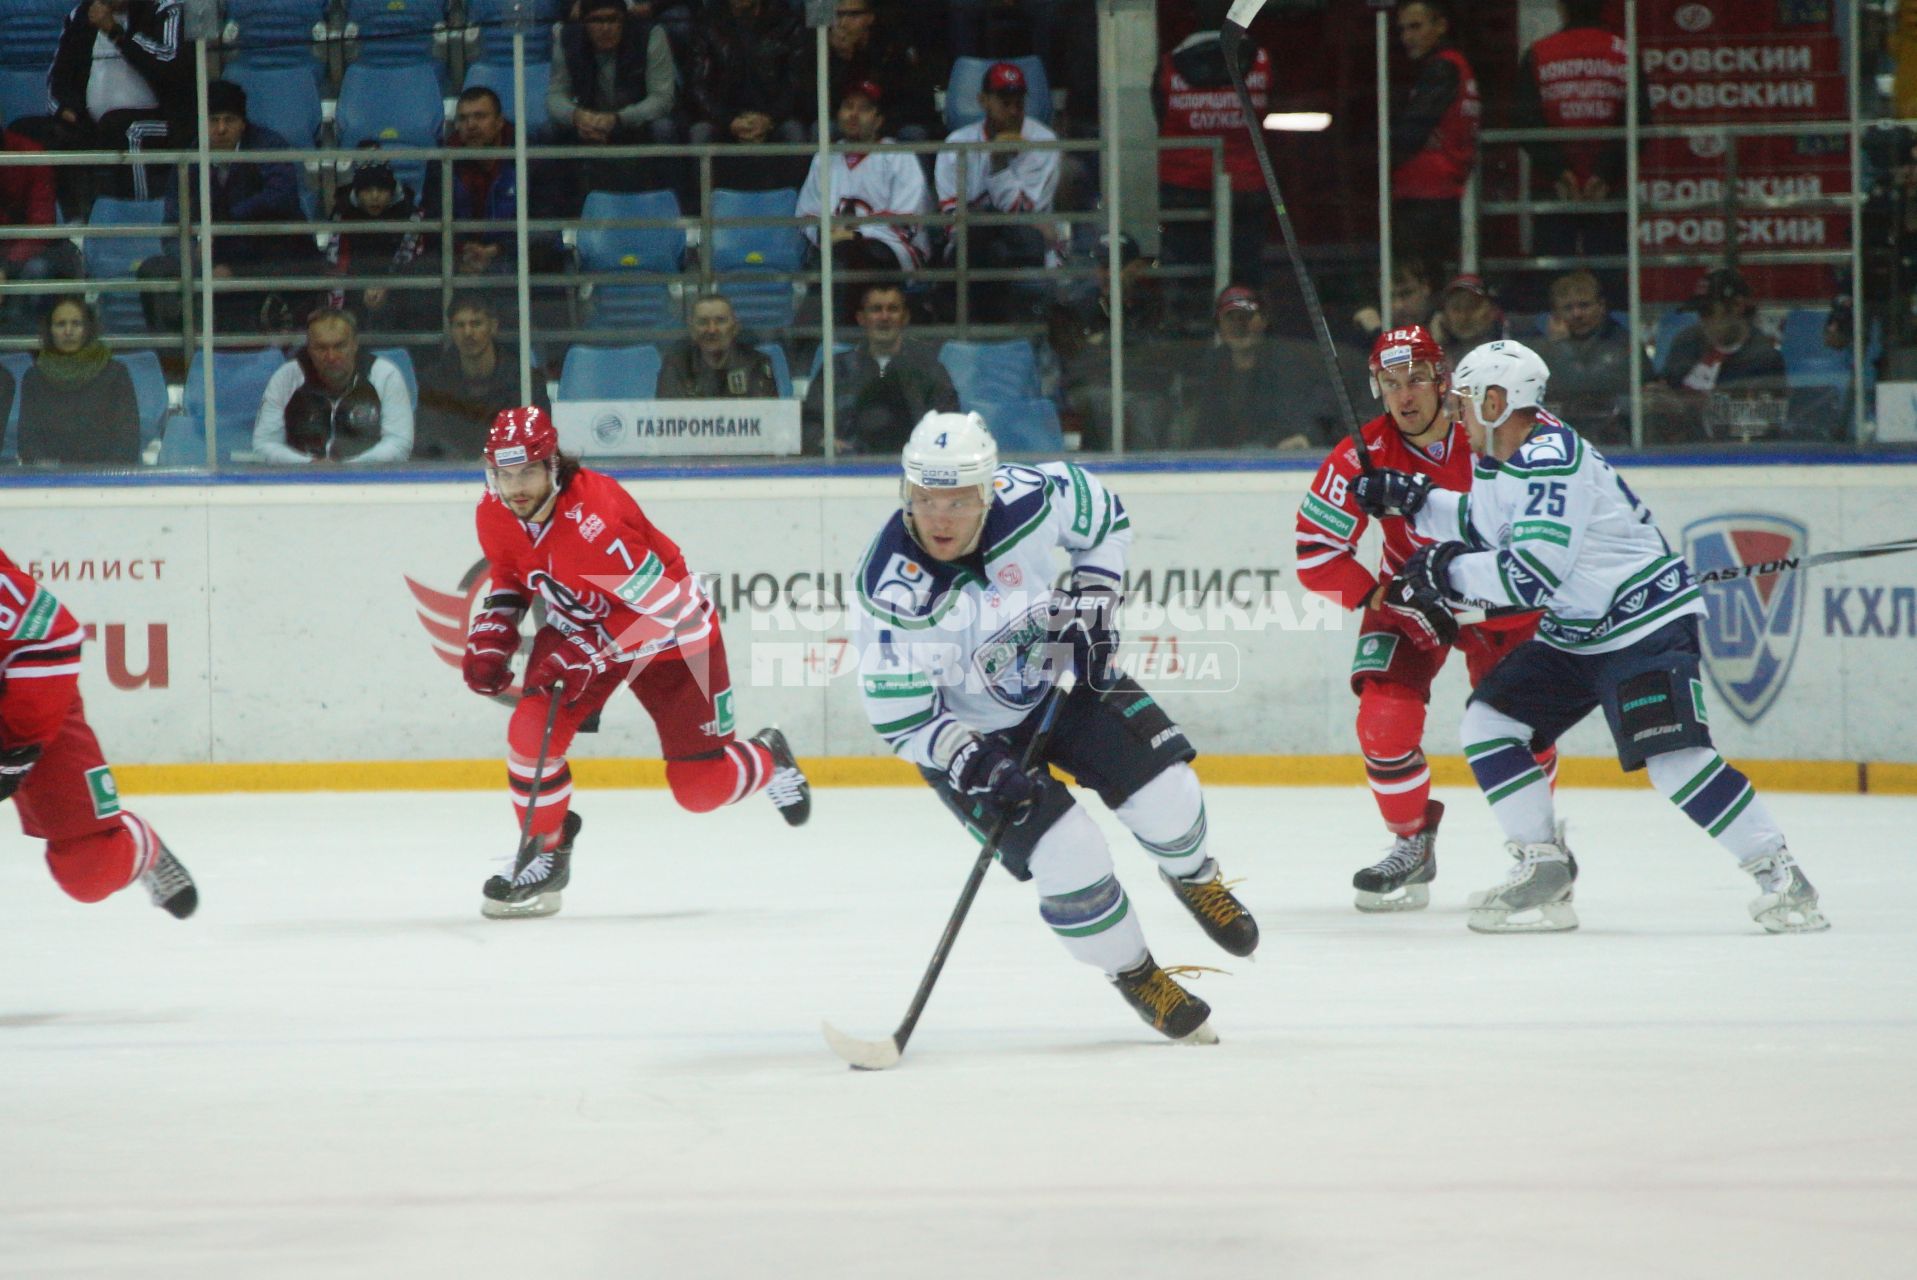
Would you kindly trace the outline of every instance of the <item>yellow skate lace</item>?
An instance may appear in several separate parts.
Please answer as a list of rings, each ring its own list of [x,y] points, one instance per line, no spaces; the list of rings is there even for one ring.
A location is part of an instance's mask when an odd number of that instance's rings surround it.
[[[1219,926],[1228,925],[1242,914],[1244,909],[1231,893],[1230,888],[1243,880],[1222,881],[1222,873],[1218,873],[1209,881],[1199,885],[1190,885],[1180,880],[1179,889],[1181,894],[1199,915]]]
[[[1169,967],[1156,967],[1138,990],[1138,997],[1154,1014],[1153,1028],[1162,1030],[1171,1011],[1189,1001],[1190,996],[1174,979],[1181,977],[1192,979],[1205,972],[1223,973],[1227,971],[1207,966],[1189,965],[1177,965]]]

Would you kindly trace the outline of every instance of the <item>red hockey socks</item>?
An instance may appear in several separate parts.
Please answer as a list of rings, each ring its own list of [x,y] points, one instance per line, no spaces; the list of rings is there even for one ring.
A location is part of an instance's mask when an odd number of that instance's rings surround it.
[[[1424,699],[1407,686],[1373,680],[1365,683],[1361,692],[1356,732],[1364,756],[1369,783],[1385,824],[1394,835],[1412,835],[1423,829],[1431,784],[1430,770],[1420,747],[1426,709]]]
[[[774,768],[770,752],[755,742],[733,742],[716,754],[688,760],[668,760],[666,766],[667,781],[678,804],[692,812],[708,812],[743,799],[764,787],[771,777]]]
[[[160,843],[148,825],[134,814],[122,812],[120,824],[103,830],[48,842],[45,857],[55,881],[69,896],[83,903],[98,902],[135,882],[156,860]]]

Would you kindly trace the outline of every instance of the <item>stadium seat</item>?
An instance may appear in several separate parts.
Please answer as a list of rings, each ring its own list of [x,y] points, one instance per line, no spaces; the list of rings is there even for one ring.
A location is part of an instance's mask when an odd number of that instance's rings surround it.
[[[445,122],[444,105],[436,79],[413,68],[353,64],[344,73],[336,108],[335,127],[339,146],[351,149],[371,140],[387,147],[436,146]],[[400,161],[393,164],[396,175],[414,192],[424,191],[425,161]]]
[[[984,117],[978,99],[987,70],[1000,59],[960,57],[954,60],[945,95],[944,111],[947,132],[978,122]],[[1018,66],[1024,72],[1027,82],[1027,114],[1031,118],[1047,125],[1052,123],[1053,111],[1048,75],[1041,59],[1035,56],[1004,59]]]
[[[675,273],[681,271],[688,237],[680,227],[618,228],[582,227],[577,236],[581,269],[588,272],[614,272],[622,270],[655,273]],[[682,321],[669,283],[653,282],[629,285],[595,284],[593,294],[595,323],[607,328],[675,329]],[[598,218],[678,218],[681,212],[676,195],[670,191],[633,193],[590,192],[585,201],[581,217],[587,220]]]
[[[794,394],[788,359],[783,345],[775,342],[759,343],[756,349],[769,357],[772,363],[779,398],[792,399]]]
[[[662,361],[658,349],[647,345],[605,348],[576,345],[568,351],[562,369],[556,398],[560,400],[648,400],[656,396]]]
[[[39,79],[42,106],[32,114],[45,114],[46,77],[62,32],[65,19],[74,6],[71,0],[5,0],[0,5],[0,67],[32,71]]]
[[[798,227],[729,227],[715,226],[709,251],[712,270],[717,273],[761,270],[782,273],[798,272],[803,264],[806,243]],[[791,281],[718,280],[715,290],[731,301],[742,325],[748,328],[775,331],[791,327],[804,286]],[[750,191],[714,190],[711,213],[716,223],[731,218],[791,217],[796,207],[797,193],[792,189]]]
[[[952,378],[963,410],[985,412],[984,406],[1003,406],[1039,396],[1040,389],[1035,352],[1028,341],[1015,340],[995,343],[948,341],[940,349],[938,357]]]
[[[0,355],[0,366],[13,376],[14,394],[3,425],[3,441],[0,445],[0,461],[11,463],[18,460],[17,442],[20,405],[19,386],[34,358],[31,353],[16,352]]]
[[[983,416],[1000,450],[1010,453],[1041,453],[1056,457],[1064,448],[1061,423],[1056,404],[1044,396],[1031,396],[998,403],[980,402],[967,407]]]
[[[529,62],[525,69],[526,90],[530,108],[526,118],[528,143],[540,141],[549,133],[551,127],[546,105],[551,69],[549,61]],[[483,63],[474,63],[467,71],[463,88],[479,86],[491,88],[500,99],[507,119],[517,124],[520,117],[512,90],[513,74],[511,64]]]
[[[417,411],[419,400],[418,382],[414,363],[409,350],[402,347],[376,349],[373,353],[376,357],[384,358],[395,365],[409,391],[412,408]]]
[[[252,451],[254,427],[268,381],[287,362],[280,350],[270,348],[254,351],[214,352],[217,420],[216,431],[219,460],[228,461],[234,453]],[[161,466],[204,466],[206,454],[203,354],[196,351],[189,365],[184,386],[184,412],[168,420],[158,461]]]
[[[239,64],[226,67],[223,77],[240,86],[247,94],[247,120],[281,135],[296,149],[316,144],[323,117],[319,88],[307,66],[266,66]]]
[[[128,281],[134,279],[140,263],[163,252],[159,233],[149,236],[85,236],[83,252],[88,281]],[[165,220],[165,202],[158,200],[136,201],[102,196],[94,202],[90,217],[90,226],[160,226]],[[146,321],[139,292],[101,290],[97,308],[106,333],[141,333],[146,331]]]
[[[20,119],[48,114],[50,107],[45,66],[37,68],[0,67],[0,124],[10,125]]]
[[[346,15],[350,35],[356,38],[356,66],[407,69],[414,72],[436,68],[433,52],[435,30],[445,10],[444,0],[347,0]]]
[[[226,27],[222,50],[225,56],[223,74],[233,80],[232,72],[242,67],[252,70],[297,68],[316,81],[321,66],[315,55],[314,30],[324,17],[330,0],[227,0],[225,7]]]
[[[143,447],[160,437],[168,408],[168,392],[160,359],[156,353],[150,351],[123,352],[117,358],[127,369],[133,385],[138,405]]]
[[[479,62],[510,68],[512,57],[512,28],[505,20],[505,14],[512,6],[514,0],[466,0],[465,13],[467,23],[479,27]],[[553,26],[561,17],[562,0],[535,0],[535,20],[525,33],[525,57],[529,72],[534,64],[549,66],[553,36]]]

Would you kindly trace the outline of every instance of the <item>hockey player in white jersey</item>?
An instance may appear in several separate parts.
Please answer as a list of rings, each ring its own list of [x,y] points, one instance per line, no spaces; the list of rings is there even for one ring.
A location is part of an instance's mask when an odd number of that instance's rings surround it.
[[[1671,551],[1650,513],[1597,450],[1541,407],[1549,371],[1539,356],[1516,340],[1479,345],[1452,372],[1452,393],[1476,458],[1469,494],[1433,490],[1427,477],[1383,469],[1353,482],[1354,497],[1368,512],[1410,516],[1416,533],[1440,541],[1419,550],[1392,581],[1393,598],[1455,633],[1454,610],[1516,607],[1545,610],[1535,639],[1512,651],[1476,686],[1460,728],[1466,757],[1506,836],[1516,864],[1504,884],[1471,896],[1469,927],[1482,932],[1547,931],[1576,928],[1572,896],[1577,867],[1554,815],[1552,793],[1533,756],[1601,705],[1625,770],[1647,769],[1653,785],[1736,857],[1761,890],[1749,912],[1770,933],[1827,929],[1816,893],[1786,847],[1785,837],[1748,778],[1714,751],[1705,712],[1697,621],[1706,604],[1686,562]]]
[[[1023,772],[1018,757],[1033,735],[1045,696],[1068,663],[1081,676],[1059,713],[1044,756],[1101,798],[1150,855],[1161,875],[1211,939],[1231,954],[1248,957],[1258,945],[1258,926],[1228,887],[1208,850],[1206,816],[1191,745],[1149,692],[1108,666],[1117,645],[1114,617],[1131,535],[1123,502],[1075,464],[999,465],[991,433],[977,414],[931,413],[919,422],[903,453],[902,508],[887,521],[859,567],[856,639],[866,714],[895,752],[916,764],[944,803],[978,839],[1004,814],[1014,815],[998,846],[999,861],[1014,877],[1035,882],[1041,916],[1075,957],[1102,970],[1145,1022],[1174,1040],[1210,1044],[1209,1007],[1177,981],[1186,967],[1161,968],[1153,959],[1099,829],[1047,769]],[[1070,565],[1065,589],[1054,590],[1061,552]]]

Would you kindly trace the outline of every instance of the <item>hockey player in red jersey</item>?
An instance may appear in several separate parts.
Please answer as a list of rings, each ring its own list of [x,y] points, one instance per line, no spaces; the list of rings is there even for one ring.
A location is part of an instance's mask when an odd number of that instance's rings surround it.
[[[688,811],[708,812],[764,789],[791,826],[809,817],[810,789],[779,729],[765,728],[745,743],[735,741],[732,694],[723,642],[712,604],[671,539],[658,530],[618,482],[559,452],[557,431],[545,410],[525,406],[496,416],[485,447],[489,491],[478,505],[476,530],[491,573],[491,590],[471,626],[462,669],[467,685],[484,696],[496,696],[511,686],[510,660],[520,645],[520,621],[536,595],[544,602],[546,621],[533,638],[520,698],[509,725],[508,778],[522,830],[528,798],[536,793],[529,833],[507,873],[490,878],[483,887],[482,913],[493,918],[550,915],[559,909],[581,816],[570,808],[571,776],[564,754],[578,728],[622,686],[629,686],[657,727],[672,795]],[[553,698],[559,699],[542,772],[535,778]]]
[[[1417,611],[1396,609],[1389,597],[1390,577],[1424,541],[1412,533],[1406,518],[1384,517],[1382,567],[1376,575],[1360,561],[1356,548],[1370,521],[1349,490],[1365,466],[1349,439],[1335,448],[1316,474],[1297,517],[1297,572],[1304,586],[1363,614],[1350,682],[1359,699],[1357,733],[1372,792],[1395,843],[1383,859],[1353,876],[1357,907],[1363,911],[1415,910],[1426,906],[1435,869],[1435,838],[1445,806],[1430,798],[1431,775],[1420,745],[1431,684],[1454,646],[1462,651],[1473,686],[1507,652],[1533,635],[1537,613],[1490,619],[1443,636]],[[1374,392],[1388,409],[1361,431],[1372,466],[1421,476],[1432,486],[1468,492],[1472,479],[1472,460],[1464,429],[1443,410],[1450,377],[1442,350],[1422,325],[1385,330],[1373,344],[1369,364]],[[1538,757],[1548,777],[1555,778],[1555,752]]]
[[[46,840],[45,858],[56,882],[73,899],[95,903],[138,881],[145,885],[154,904],[183,920],[197,909],[197,889],[187,872],[144,819],[122,808],[116,784],[87,719],[77,683],[83,630],[69,611],[18,565],[0,551],[0,800],[13,796],[24,834]]]

